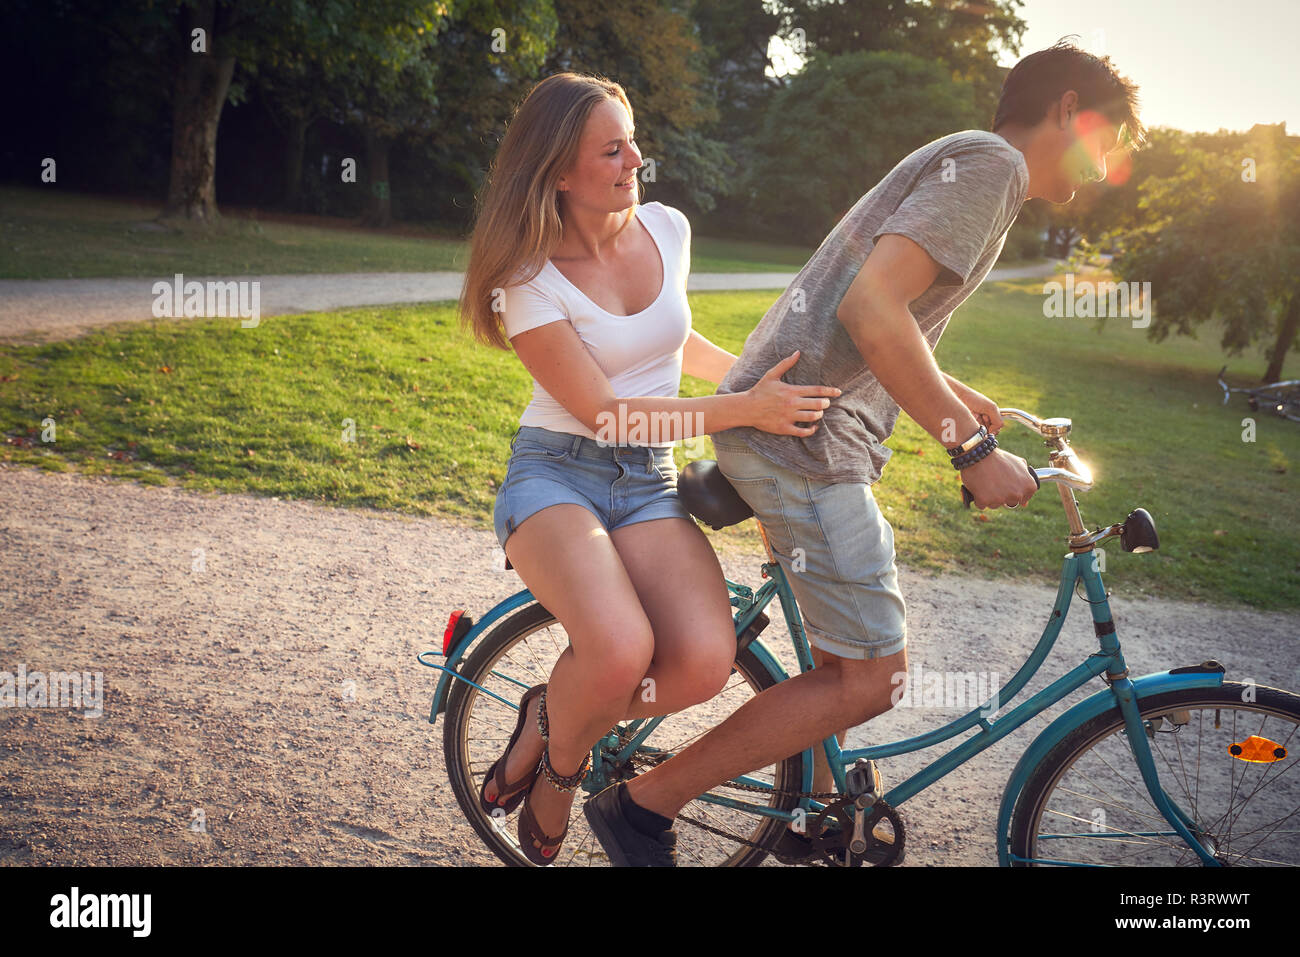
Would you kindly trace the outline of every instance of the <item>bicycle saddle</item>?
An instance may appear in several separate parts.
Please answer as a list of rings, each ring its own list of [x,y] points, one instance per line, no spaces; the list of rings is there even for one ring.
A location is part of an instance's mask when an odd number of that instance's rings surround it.
[[[740,523],[753,515],[753,511],[717,467],[716,461],[704,459],[690,462],[679,473],[677,488],[679,497],[693,516],[716,530]]]

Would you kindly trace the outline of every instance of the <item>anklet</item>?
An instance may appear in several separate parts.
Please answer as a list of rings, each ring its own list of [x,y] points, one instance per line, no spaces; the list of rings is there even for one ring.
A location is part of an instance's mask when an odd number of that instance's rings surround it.
[[[542,763],[542,770],[549,783],[558,791],[565,793],[571,793],[575,791],[585,777],[591,763],[591,753],[587,752],[579,769],[574,774],[564,777],[555,772],[551,764],[549,747],[543,750]]]
[[[547,715],[546,701],[548,688],[540,694],[537,716],[537,725],[540,736],[545,741],[549,742],[549,721]]]

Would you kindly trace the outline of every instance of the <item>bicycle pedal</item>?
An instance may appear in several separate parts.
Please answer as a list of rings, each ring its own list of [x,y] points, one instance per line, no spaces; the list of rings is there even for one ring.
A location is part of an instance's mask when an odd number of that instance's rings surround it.
[[[864,806],[869,806],[879,799],[883,791],[883,780],[879,770],[874,760],[860,758],[846,774],[846,790],[847,796],[855,800],[865,795],[869,799]]]

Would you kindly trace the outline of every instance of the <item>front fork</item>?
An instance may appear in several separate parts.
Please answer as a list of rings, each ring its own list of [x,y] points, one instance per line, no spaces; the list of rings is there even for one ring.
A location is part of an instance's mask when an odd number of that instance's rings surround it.
[[[1128,738],[1144,782],[1157,808],[1182,839],[1198,856],[1206,866],[1222,866],[1212,850],[1205,849],[1200,839],[1208,837],[1195,821],[1166,793],[1160,784],[1146,731],[1146,725],[1140,714],[1137,699],[1133,692],[1133,683],[1126,677],[1111,682],[1111,687],[1118,701],[1125,723]]]
[[[1113,667],[1105,675],[1123,717],[1130,745],[1144,783],[1156,807],[1174,830],[1206,866],[1221,866],[1212,850],[1208,850],[1200,841],[1207,836],[1199,826],[1164,790],[1160,782],[1136,696],[1121,652],[1100,571],[1101,562],[1097,553],[1090,551],[1073,556],[1078,563],[1078,578],[1083,581],[1102,653],[1111,656]]]

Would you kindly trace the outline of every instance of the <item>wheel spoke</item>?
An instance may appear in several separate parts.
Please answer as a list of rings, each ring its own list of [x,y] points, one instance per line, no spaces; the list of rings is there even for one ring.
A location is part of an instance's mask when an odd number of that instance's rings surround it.
[[[1247,702],[1235,697],[1237,685],[1200,692],[1169,693],[1165,705],[1147,704],[1142,721],[1154,728],[1170,724],[1171,730],[1156,730],[1150,745],[1161,783],[1171,800],[1178,802],[1204,836],[1199,838],[1220,860],[1232,863],[1300,865],[1300,785],[1291,770],[1298,761],[1290,756],[1290,742],[1300,739],[1300,698],[1268,689],[1269,698]],[[1062,756],[1052,772],[1041,770],[1034,776],[1044,783],[1027,785],[1036,795],[1022,795],[1012,833],[1025,835],[1016,853],[1023,858],[1068,860],[1076,863],[1200,865],[1202,861],[1155,807],[1135,762],[1118,713],[1099,726],[1095,737],[1080,742],[1074,754]],[[1229,745],[1249,739],[1252,734],[1288,749],[1288,757],[1279,762],[1257,763],[1239,760],[1228,753]],[[1177,712],[1192,712],[1195,719],[1175,724]]]
[[[751,655],[748,664],[739,664],[726,685],[712,700],[664,717],[621,768],[614,765],[614,755],[631,740],[649,718],[619,723],[613,730],[621,745],[600,750],[592,777],[575,796],[568,835],[552,866],[608,866],[609,860],[580,810],[595,782],[624,780],[691,745],[771,682],[764,672],[750,670],[755,666]],[[501,758],[518,719],[517,707],[507,712],[503,703],[475,688],[466,688],[456,699],[457,714],[448,711],[449,735],[459,743],[448,750],[448,769],[459,802],[478,832],[497,856],[512,864],[525,864],[512,822],[487,819],[478,803],[478,791],[489,767]],[[503,621],[460,667],[461,676],[514,703],[526,689],[548,680],[557,661],[570,649],[566,631],[553,618],[543,619],[534,605]],[[679,866],[754,863],[764,856],[763,851],[679,819],[676,825]],[[684,814],[727,834],[740,835],[759,844],[775,841],[784,822],[746,809],[696,800],[688,805]],[[746,776],[753,780],[770,782],[768,794],[722,785],[712,792],[760,806],[791,808],[798,800],[787,793],[799,784],[799,755]],[[509,625],[517,618],[518,628],[512,636]]]

